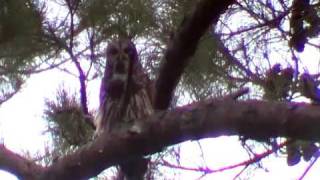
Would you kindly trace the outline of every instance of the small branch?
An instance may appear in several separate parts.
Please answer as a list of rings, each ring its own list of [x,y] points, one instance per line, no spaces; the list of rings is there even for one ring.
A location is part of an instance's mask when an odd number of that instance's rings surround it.
[[[318,151],[316,157],[313,158],[315,159],[312,159],[310,163],[306,169],[303,173],[298,179],[299,180],[303,180],[304,178],[316,162],[318,160],[319,156],[319,152]]]
[[[254,163],[258,162],[262,159],[274,153],[274,149],[270,149],[260,154],[255,155],[253,158],[239,163],[232,165],[216,169],[211,169],[207,167],[195,167],[197,168],[190,167],[186,167],[172,164],[164,160],[162,161],[165,163],[160,163],[164,166],[166,166],[172,168],[178,169],[191,171],[202,172],[206,174],[215,173],[233,169],[243,166],[247,166]],[[287,143],[281,143],[278,148],[280,148],[284,147]]]
[[[225,96],[223,97],[226,99],[231,99],[235,100],[244,95],[248,93],[249,93],[249,88],[243,88],[237,91],[232,93]]]
[[[244,174],[245,170],[250,166],[246,165],[247,166],[243,167],[241,171],[234,176],[233,180],[235,180],[239,179],[239,178],[242,174],[243,172]]]
[[[79,62],[76,57],[73,56],[73,54],[70,54],[72,61],[75,65],[79,73],[80,91],[80,103],[81,101],[82,112],[84,113],[86,122],[93,128],[95,128],[95,127],[92,120],[91,116],[88,109],[87,100],[86,82],[86,76]]]
[[[80,91],[80,101],[82,109],[82,111],[85,117],[85,121],[93,128],[95,128],[94,124],[93,123],[92,118],[89,112],[87,102],[86,80],[86,78],[87,78],[82,68],[80,63],[77,58],[74,54],[73,51],[75,34],[74,25],[74,15],[76,10],[78,6],[78,1],[70,1],[68,0],[66,1],[69,9],[70,15],[70,38],[69,47],[66,47],[66,50],[70,56],[70,57],[72,61],[75,65],[79,73]]]
[[[74,38],[77,34],[75,33],[74,26],[74,12],[78,7],[78,2],[72,2],[74,3],[73,5],[71,1],[67,0],[66,2],[69,9],[70,21],[70,40],[68,45],[63,39],[62,39],[56,35],[55,30],[48,22],[48,29],[49,35],[47,35],[47,38],[54,41],[58,47],[65,50],[69,55],[72,62],[74,63],[79,74],[80,90],[80,101],[82,109],[83,115],[84,113],[86,123],[88,123],[92,128],[96,128],[95,127],[93,123],[91,115],[89,113],[87,102],[86,81],[86,76],[82,68],[80,63],[77,58],[79,54],[74,54],[73,49],[74,42]],[[68,19],[66,18],[65,22]]]

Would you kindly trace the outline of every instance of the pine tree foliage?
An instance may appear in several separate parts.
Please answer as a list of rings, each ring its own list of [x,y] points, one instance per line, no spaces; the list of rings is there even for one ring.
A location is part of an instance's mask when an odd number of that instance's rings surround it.
[[[56,100],[48,99],[46,101],[45,117],[48,121],[48,128],[47,132],[51,134],[53,141],[53,145],[54,149],[53,152],[60,156],[69,152],[89,142],[92,138],[93,130],[84,120],[84,115],[81,109],[81,106],[75,95],[62,88],[57,91]]]
[[[16,0],[18,1],[2,0],[0,6],[0,55],[1,61],[9,60],[14,61],[19,61],[14,65],[19,65],[22,67],[26,65],[35,57],[44,53],[49,50],[49,44],[45,40],[43,36],[43,22],[44,8],[32,0]],[[8,67],[5,68],[17,68],[8,63]]]
[[[43,29],[44,11],[44,6],[33,0],[19,0],[15,1],[3,0],[0,3],[0,77],[0,85],[1,89],[0,96],[0,103],[4,102],[17,93],[24,81],[36,66],[37,68],[42,61],[36,61],[36,58],[49,53],[51,45],[45,38]]]
[[[156,26],[153,12],[155,11],[151,0],[142,1],[138,0],[129,1],[131,0],[123,0],[119,1],[115,0],[87,0],[82,2],[79,9],[80,25],[82,27],[94,27],[99,29],[100,33],[109,38],[116,34],[127,34],[131,36],[141,35],[145,35],[153,29],[157,27]]]

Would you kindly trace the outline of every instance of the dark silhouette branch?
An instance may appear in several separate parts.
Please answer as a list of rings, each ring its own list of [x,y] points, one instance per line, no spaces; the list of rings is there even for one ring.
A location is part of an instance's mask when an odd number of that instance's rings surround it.
[[[165,147],[189,140],[197,140],[212,137],[239,135],[248,138],[263,141],[271,137],[289,137],[297,139],[314,140],[320,139],[319,131],[320,123],[320,114],[319,107],[301,103],[282,103],[259,101],[254,100],[246,101],[237,101],[228,96],[225,98],[213,99],[191,104],[169,111],[158,112],[147,119],[146,124],[141,134],[132,134],[130,131],[118,132],[110,134],[104,133],[94,141],[83,147],[78,149],[76,152],[58,159],[56,163],[46,168],[41,168],[41,172],[35,163],[28,163],[29,173],[33,172],[32,169],[36,169],[41,179],[85,179],[96,175],[105,169],[139,156],[151,154],[161,151]],[[17,155],[10,163],[4,160],[0,161],[0,167],[4,169],[8,169],[15,174],[22,174],[24,166],[17,166],[28,161]],[[6,159],[8,154],[2,147],[0,154],[2,159]]]
[[[164,56],[164,61],[161,68],[159,76],[156,82],[156,89],[154,105],[155,109],[159,109],[163,110],[168,108],[172,97],[173,92],[185,68],[189,61],[191,56],[195,53],[196,48],[201,37],[207,30],[210,24],[215,24],[222,13],[226,10],[228,6],[235,2],[234,0],[217,1],[205,0],[201,0],[197,5],[191,16],[185,17],[179,29],[175,34],[171,43],[169,44]]]

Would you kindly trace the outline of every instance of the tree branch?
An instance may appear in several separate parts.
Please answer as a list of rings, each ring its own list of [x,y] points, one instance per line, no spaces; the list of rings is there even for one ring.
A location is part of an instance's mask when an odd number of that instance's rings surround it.
[[[277,137],[279,136],[313,140],[319,139],[320,115],[319,107],[303,104],[291,103],[287,104],[283,103],[275,103],[260,101],[235,101],[229,98],[222,98],[209,101],[196,103],[181,107],[171,111],[157,113],[147,120],[148,123],[143,133],[139,134],[124,133],[104,134],[91,144],[82,148],[74,154],[65,157],[48,169],[48,173],[45,179],[52,177],[55,179],[74,179],[87,178],[96,175],[108,167],[138,156],[152,154],[160,151],[165,147],[189,140],[196,140],[211,137],[238,135],[259,140],[266,140],[270,137]]]
[[[175,35],[164,56],[164,62],[161,67],[159,76],[156,83],[156,88],[155,101],[154,105],[155,109],[159,109],[163,110],[169,107],[173,92],[182,74],[184,69],[188,63],[191,57],[194,53],[198,44],[198,42],[201,37],[206,31],[211,23],[215,24],[220,16],[234,0],[217,1],[207,0],[201,0],[197,5],[190,17],[186,17],[183,21],[178,31]]]
[[[188,105],[169,111],[158,112],[146,120],[146,124],[141,134],[134,134],[129,131],[121,132],[115,132],[111,134],[104,133],[94,141],[81,148],[74,153],[61,158],[54,164],[40,171],[37,165],[31,163],[19,156],[9,161],[11,153],[4,151],[0,152],[0,167],[13,173],[22,176],[23,172],[33,173],[33,171],[22,171],[26,167],[19,165],[29,163],[27,167],[37,169],[36,173],[43,179],[85,179],[96,175],[105,169],[109,167],[139,156],[147,155],[159,152],[165,147],[189,140],[196,140],[204,138],[212,138],[222,136],[240,135],[249,138],[261,141],[266,140],[271,137],[289,137],[297,139],[316,140],[320,139],[320,115],[319,106],[315,106],[301,103],[278,103],[253,100],[247,101],[236,101],[229,97],[225,98],[213,99]]]
[[[6,148],[2,143],[0,146],[0,168],[16,175],[19,179],[23,179],[27,180],[36,179],[37,174],[39,174],[44,168],[38,165],[31,161],[26,159],[23,157],[19,155],[14,153]]]

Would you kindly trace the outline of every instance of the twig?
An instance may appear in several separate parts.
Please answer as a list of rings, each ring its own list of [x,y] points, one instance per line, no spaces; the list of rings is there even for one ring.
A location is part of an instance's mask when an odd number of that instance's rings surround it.
[[[240,177],[240,176],[249,166],[250,165],[246,165],[240,172],[236,174],[236,176],[232,179],[235,180]]]
[[[255,155],[252,159],[249,159],[245,161],[232,165],[223,167],[218,169],[211,169],[207,167],[196,167],[198,168],[190,167],[180,166],[172,164],[164,160],[162,161],[165,163],[160,163],[161,165],[170,167],[171,168],[186,170],[200,172],[207,173],[205,174],[212,173],[220,172],[224,171],[229,170],[243,166],[247,166],[254,163],[258,162],[262,159],[274,153],[274,150],[272,149],[267,150],[267,151],[260,154]],[[280,148],[284,147],[287,143],[288,142],[284,142],[277,147]]]
[[[304,178],[316,162],[318,160],[320,152],[319,151],[315,154],[317,155],[313,158],[315,159],[312,159],[310,163],[303,173],[298,179],[299,180],[303,180]]]

